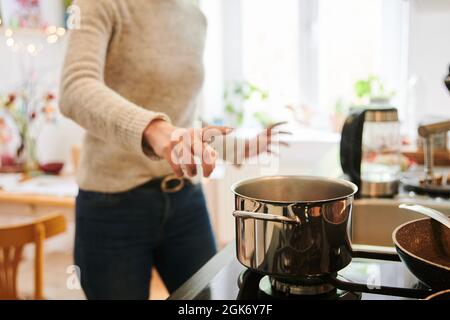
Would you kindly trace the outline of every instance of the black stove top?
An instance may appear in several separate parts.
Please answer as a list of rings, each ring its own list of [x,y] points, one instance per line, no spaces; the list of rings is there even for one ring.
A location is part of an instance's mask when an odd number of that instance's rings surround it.
[[[292,284],[286,284],[285,288],[281,288],[274,283],[274,279],[268,276],[264,276],[248,270],[245,270],[240,274],[238,282],[239,292],[236,300],[252,300],[256,299],[261,300],[341,300],[361,300],[361,293],[342,290],[338,289],[327,283],[318,284],[307,286],[292,286]]]
[[[228,300],[289,299],[331,299],[354,300],[404,300],[409,298],[390,295],[354,292],[346,290],[334,289],[318,295],[285,295],[273,289],[273,284],[270,278],[253,272],[247,269],[239,263],[235,256],[235,244],[231,243],[215,257],[168,299],[201,300]],[[369,289],[378,288],[384,286],[413,289],[424,288],[420,283],[406,268],[401,262],[365,259],[358,258],[353,260],[349,266],[339,272],[338,279],[350,283],[357,283],[366,285]]]

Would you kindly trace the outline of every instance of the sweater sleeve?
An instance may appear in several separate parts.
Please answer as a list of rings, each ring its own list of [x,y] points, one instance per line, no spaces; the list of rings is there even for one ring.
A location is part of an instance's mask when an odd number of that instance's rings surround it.
[[[81,15],[81,29],[70,31],[67,53],[62,73],[60,101],[61,112],[84,128],[91,134],[108,143],[114,144],[128,151],[144,154],[148,156],[154,156],[153,152],[143,141],[143,132],[154,119],[170,120],[165,114],[151,111],[134,104],[108,87],[104,81],[104,70],[108,47],[114,31],[114,26],[117,21],[114,6],[114,1],[108,0],[76,0],[74,4],[79,6]]]

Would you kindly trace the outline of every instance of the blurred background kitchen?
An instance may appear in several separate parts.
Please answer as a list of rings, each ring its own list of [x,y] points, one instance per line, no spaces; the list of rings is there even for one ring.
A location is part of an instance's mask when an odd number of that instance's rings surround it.
[[[325,176],[340,176],[339,147],[342,127],[350,109],[363,106],[368,108],[376,102],[396,108],[399,114],[402,150],[403,156],[400,165],[402,171],[423,163],[422,140],[418,138],[417,129],[420,124],[450,119],[450,95],[443,82],[450,70],[450,0],[228,0],[216,1],[200,0],[199,4],[208,19],[208,34],[205,58],[206,78],[203,92],[199,98],[198,118],[207,122],[245,128],[260,128],[277,121],[288,121],[288,127],[294,133],[290,140],[291,147],[280,152],[280,174],[319,174]],[[15,224],[31,223],[40,217],[55,212],[61,213],[67,222],[52,239],[46,240],[43,262],[42,295],[49,299],[84,299],[73,278],[72,262],[74,198],[78,190],[74,178],[83,132],[77,125],[60,115],[58,109],[58,86],[69,30],[79,22],[76,9],[69,0],[1,0],[0,49],[0,228]],[[239,168],[221,165],[204,184],[218,245],[222,246],[234,239],[234,221],[231,215],[233,202],[229,186],[238,180],[262,174],[258,165],[245,165]],[[35,254],[35,246],[25,246],[19,266],[18,293],[22,298],[35,298]],[[447,133],[437,138],[435,159],[442,166],[450,166]],[[160,281],[153,281],[152,295],[154,299],[166,298],[167,294]]]

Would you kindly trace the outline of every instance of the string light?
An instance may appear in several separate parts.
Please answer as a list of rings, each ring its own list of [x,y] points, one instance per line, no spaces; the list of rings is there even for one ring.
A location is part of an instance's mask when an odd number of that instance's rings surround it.
[[[7,28],[4,32],[6,38],[6,45],[14,51],[12,52],[18,52],[21,48],[25,48],[26,52],[34,57],[38,53],[43,50],[43,46],[39,44],[31,43],[24,43],[16,41],[13,36],[15,32],[11,28]],[[46,36],[46,42],[49,44],[54,44],[58,42],[66,33],[66,29],[52,25],[45,28],[44,33]],[[32,29],[23,29],[25,30],[18,29],[20,35],[23,30],[23,34],[27,35],[28,31],[32,36],[35,32],[38,36],[40,34]]]
[[[57,27],[55,26],[49,26],[46,30],[47,33],[49,34],[53,34],[57,32]]]
[[[59,37],[61,37],[65,35],[66,31],[66,29],[61,27],[57,29],[57,32],[56,32]]]
[[[27,47],[27,51],[31,54],[35,54],[36,52],[36,46],[33,44],[29,44]]]
[[[13,33],[14,32],[10,29],[6,29],[5,32],[5,36],[9,38],[10,37],[12,37]]]
[[[15,43],[14,39],[12,38],[8,38],[6,41],[6,45],[9,47],[13,47]]]
[[[57,42],[58,40],[58,36],[55,34],[51,35],[50,34],[47,38],[47,42],[50,44],[53,44]]]

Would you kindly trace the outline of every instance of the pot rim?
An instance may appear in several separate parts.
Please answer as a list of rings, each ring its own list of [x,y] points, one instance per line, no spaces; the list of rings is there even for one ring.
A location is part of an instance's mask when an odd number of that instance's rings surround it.
[[[419,222],[419,221],[432,220],[434,220],[430,218],[422,218],[404,223],[397,227],[394,231],[392,236],[393,240],[395,246],[409,256],[425,263],[445,270],[450,271],[450,267],[445,266],[431,261],[424,258],[418,256],[407,250],[401,245],[397,239],[397,234],[400,230],[408,225]]]
[[[347,199],[354,196],[358,191],[358,187],[353,183],[344,179],[315,176],[301,175],[278,175],[274,176],[265,176],[256,178],[246,179],[241,180],[235,183],[231,186],[231,190],[233,194],[248,200],[265,203],[274,204],[320,204],[341,200]],[[325,182],[331,182],[343,185],[352,189],[353,191],[347,195],[338,197],[320,200],[315,200],[285,201],[281,201],[262,199],[246,196],[240,193],[236,192],[236,189],[246,183],[251,183],[270,179],[274,179],[278,179],[295,178],[314,180],[321,180]]]

